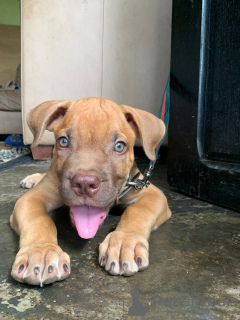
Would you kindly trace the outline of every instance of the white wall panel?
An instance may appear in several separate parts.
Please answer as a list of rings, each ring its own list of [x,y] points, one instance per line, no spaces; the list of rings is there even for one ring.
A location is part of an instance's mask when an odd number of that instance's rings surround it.
[[[172,0],[105,0],[104,11],[104,32],[103,55],[103,86],[102,95],[120,104],[124,104],[146,110],[157,115],[170,69],[171,24],[172,4]]]
[[[22,50],[23,120],[31,109],[43,102],[49,100],[77,100],[89,96],[101,96],[102,64],[103,13],[103,0],[33,0],[22,0]],[[27,144],[32,142],[32,136],[25,122],[24,129],[24,138]],[[42,144],[49,143],[50,133],[47,132],[41,142]],[[54,142],[53,137],[50,142]]]
[[[170,68],[171,11],[172,4],[170,0],[33,0],[22,0],[22,67],[24,138],[26,143],[32,143],[32,135],[26,125],[25,117],[30,110],[42,102],[49,100],[75,100],[85,97],[91,96],[108,98],[120,104],[124,104],[143,109],[156,114],[160,105]],[[53,137],[46,133],[40,144],[54,143]]]

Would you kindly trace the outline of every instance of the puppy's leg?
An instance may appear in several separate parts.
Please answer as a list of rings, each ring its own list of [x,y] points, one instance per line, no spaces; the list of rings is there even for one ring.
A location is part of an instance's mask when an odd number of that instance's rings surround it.
[[[55,225],[48,213],[54,209],[62,205],[58,192],[57,186],[51,183],[52,179],[46,177],[34,188],[29,191],[18,200],[16,204],[10,220],[11,226],[20,236],[20,248],[13,265],[11,273],[14,279],[20,282],[26,282],[35,285],[41,285],[61,280],[69,276],[70,272],[70,260],[68,255],[61,250],[57,243],[57,233]]]
[[[33,174],[26,177],[20,182],[20,186],[23,188],[28,189],[30,189],[37,185],[43,178],[46,174],[45,173],[41,174],[39,173],[35,173],[37,174]]]
[[[163,193],[157,188],[152,183],[148,189],[144,188],[142,191],[132,190],[125,197],[126,203],[133,203],[125,210],[115,231],[109,234],[100,245],[99,250],[99,261],[100,265],[105,267],[105,270],[114,275],[122,274],[128,276],[133,274],[138,271],[145,269],[149,265],[148,252],[148,238],[152,229],[156,229],[160,225],[170,218],[171,212],[168,207],[167,200]]]

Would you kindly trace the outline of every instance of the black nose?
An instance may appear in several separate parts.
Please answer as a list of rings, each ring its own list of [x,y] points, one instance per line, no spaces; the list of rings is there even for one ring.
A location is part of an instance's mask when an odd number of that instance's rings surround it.
[[[72,179],[71,184],[72,188],[76,195],[83,196],[83,195],[91,197],[93,196],[99,191],[100,187],[100,180],[96,173],[91,173],[89,172],[85,173],[77,172]]]

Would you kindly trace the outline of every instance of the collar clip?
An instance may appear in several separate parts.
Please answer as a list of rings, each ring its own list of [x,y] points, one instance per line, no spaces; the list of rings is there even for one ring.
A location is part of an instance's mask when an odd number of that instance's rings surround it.
[[[139,179],[140,173],[139,171],[130,181],[130,178],[128,178],[128,180],[122,192],[119,194],[118,199],[122,198],[127,193],[132,189],[130,188],[134,187],[136,190],[141,191],[144,187],[148,188],[150,184],[149,180],[151,176],[152,172],[152,170],[150,166],[145,172],[143,179]],[[131,176],[131,171],[130,174]]]

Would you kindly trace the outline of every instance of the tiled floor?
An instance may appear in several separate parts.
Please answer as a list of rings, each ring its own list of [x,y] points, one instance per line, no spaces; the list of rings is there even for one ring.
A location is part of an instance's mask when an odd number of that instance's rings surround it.
[[[162,162],[158,164],[151,181],[162,189],[167,196],[173,214],[172,218],[157,230],[153,232],[150,238],[150,265],[148,269],[131,277],[116,277],[108,275],[97,263],[97,250],[99,244],[116,225],[119,219],[119,210],[114,209],[93,240],[86,240],[80,239],[70,223],[67,209],[61,208],[52,214],[58,229],[59,243],[63,250],[70,253],[72,272],[70,277],[64,281],[40,288],[18,283],[11,278],[10,273],[11,266],[18,248],[18,236],[10,229],[9,219],[16,200],[27,191],[19,188],[19,183],[26,175],[37,172],[43,172],[49,167],[49,162],[30,162],[0,173],[0,265],[1,269],[0,278],[0,319],[48,320],[63,319],[213,319],[240,319],[240,214],[226,209],[185,196],[170,189],[166,181],[166,164]],[[148,164],[142,162],[140,167],[144,170]]]

